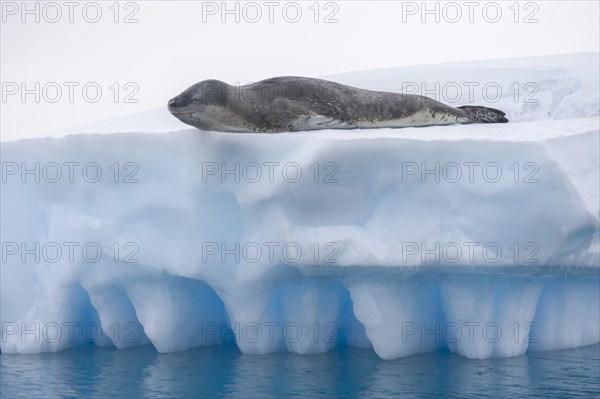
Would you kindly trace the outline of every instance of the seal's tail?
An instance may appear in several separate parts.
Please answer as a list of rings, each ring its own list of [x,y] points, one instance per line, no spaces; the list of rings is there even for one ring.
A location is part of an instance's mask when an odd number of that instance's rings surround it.
[[[505,117],[505,113],[499,110],[482,106],[461,106],[456,108],[458,108],[464,111],[467,116],[474,122],[479,123],[507,123],[508,119]]]

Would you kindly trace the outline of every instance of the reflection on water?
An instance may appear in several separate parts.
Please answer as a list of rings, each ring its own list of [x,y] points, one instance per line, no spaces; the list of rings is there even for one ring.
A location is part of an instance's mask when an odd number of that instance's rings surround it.
[[[52,354],[26,355],[0,355],[1,365],[0,384],[2,397],[100,397],[104,398],[139,397],[218,397],[262,398],[295,397],[301,398],[326,397],[353,397],[399,398],[452,396],[469,397],[600,397],[600,344],[569,350],[546,352],[535,352],[510,359],[470,360],[445,352],[438,352],[389,361],[380,360],[373,351],[348,348],[337,348],[327,354],[299,355],[280,353],[265,355],[243,355],[233,346],[218,346],[168,354],[159,354],[151,347],[118,350],[88,346]]]

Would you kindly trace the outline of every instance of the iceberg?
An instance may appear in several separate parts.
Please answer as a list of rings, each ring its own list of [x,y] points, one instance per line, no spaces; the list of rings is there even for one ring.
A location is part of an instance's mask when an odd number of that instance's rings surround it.
[[[184,351],[190,348],[234,342],[244,354],[286,351],[302,354],[325,352],[339,344],[372,349],[384,360],[445,348],[467,358],[511,357],[530,351],[571,348],[600,342],[600,121],[597,53],[591,53],[357,72],[326,78],[370,89],[433,91],[448,103],[449,90],[458,88],[452,98],[461,104],[478,103],[505,110],[511,123],[503,125],[467,125],[419,128],[284,133],[275,135],[215,133],[195,130],[165,117],[166,109],[154,110],[61,133],[65,137],[27,139],[2,143],[1,233],[2,237],[1,292],[2,353],[53,352],[88,343],[120,349],[151,344],[160,352]],[[499,93],[492,104],[489,89]]]

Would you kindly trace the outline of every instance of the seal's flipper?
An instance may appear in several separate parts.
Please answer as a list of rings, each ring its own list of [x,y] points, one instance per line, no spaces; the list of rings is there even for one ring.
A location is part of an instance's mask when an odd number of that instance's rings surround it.
[[[456,108],[463,110],[465,112],[466,116],[470,118],[471,122],[490,123],[507,123],[509,120],[505,117],[505,113],[499,110],[492,108],[481,106],[461,106]]]
[[[334,118],[322,115],[308,115],[299,117],[294,121],[290,127],[290,131],[316,130],[327,129],[348,129],[356,127],[351,124],[351,123]]]

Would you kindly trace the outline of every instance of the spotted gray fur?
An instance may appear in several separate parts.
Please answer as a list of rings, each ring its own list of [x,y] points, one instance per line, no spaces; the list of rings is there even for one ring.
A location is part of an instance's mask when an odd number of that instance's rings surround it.
[[[217,80],[208,80],[197,83],[169,101],[168,108],[171,113],[183,122],[199,129],[230,132],[251,132],[270,133],[325,129],[382,128],[478,123],[503,123],[508,122],[504,112],[491,108],[479,106],[465,106],[454,108],[424,96],[361,89],[325,80],[301,77],[278,77],[243,86],[233,86]]]

